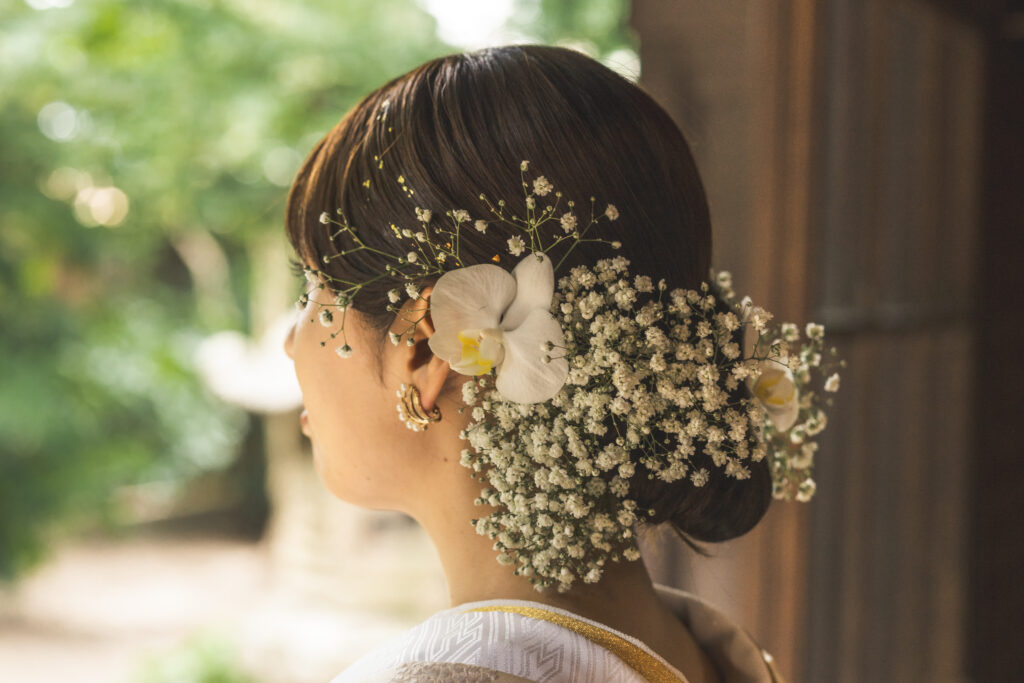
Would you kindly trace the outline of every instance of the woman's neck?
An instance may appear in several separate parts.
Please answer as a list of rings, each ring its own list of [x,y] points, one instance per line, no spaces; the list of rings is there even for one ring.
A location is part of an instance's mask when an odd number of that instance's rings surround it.
[[[702,652],[689,631],[659,598],[642,560],[613,562],[605,567],[605,572],[597,583],[575,582],[570,590],[560,593],[554,588],[539,592],[524,578],[513,573],[514,566],[499,565],[492,539],[477,534],[470,520],[487,514],[487,508],[473,505],[482,484],[470,478],[462,466],[454,463],[461,471],[450,471],[434,480],[421,482],[416,508],[405,510],[424,527],[437,549],[448,584],[451,606],[487,600],[519,600],[537,602],[568,611],[639,639],[665,658],[695,683],[713,682],[720,679],[706,654]]]
[[[610,562],[598,583],[585,583],[579,578],[566,593],[559,593],[554,587],[538,592],[526,578],[513,574],[514,567],[497,563],[492,539],[477,534],[470,520],[488,513],[487,508],[473,505],[473,501],[479,494],[480,484],[463,473],[466,484],[460,485],[458,491],[442,492],[443,487],[431,487],[435,494],[418,509],[409,513],[424,527],[437,549],[447,581],[451,605],[495,599],[508,599],[532,601],[558,607],[613,626],[624,621],[622,614],[650,614],[659,609],[664,610],[642,561]]]

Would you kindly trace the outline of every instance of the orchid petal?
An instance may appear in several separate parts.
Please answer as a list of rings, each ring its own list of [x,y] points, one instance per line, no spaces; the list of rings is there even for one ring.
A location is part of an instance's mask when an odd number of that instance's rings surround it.
[[[784,432],[790,429],[797,419],[799,411],[798,402],[794,401],[778,411],[772,410],[768,411],[772,421],[778,431]]]
[[[506,270],[494,264],[478,264],[446,272],[437,280],[430,295],[429,309],[435,332],[428,338],[428,344],[432,352],[454,366],[462,361],[463,344],[457,336],[462,330],[496,328],[502,313],[517,294],[515,278]]]
[[[559,322],[546,310],[534,308],[519,326],[505,333],[505,357],[497,372],[495,387],[504,398],[521,403],[532,403],[545,401],[553,397],[561,389],[568,375],[568,363],[564,357],[556,357],[546,364],[542,362],[543,355],[560,354],[564,345],[564,336]],[[551,341],[557,347],[549,352],[543,350],[545,341]]]
[[[519,327],[533,309],[539,309],[546,311],[550,309],[554,292],[554,277],[553,266],[549,257],[544,252],[535,252],[524,257],[514,268],[512,272],[516,285],[515,296],[501,320],[500,326],[507,331]]]
[[[778,431],[785,432],[793,425],[797,418],[799,411],[798,393],[796,388],[791,370],[787,367],[782,367],[777,363],[762,362],[762,373],[754,385],[754,393],[757,397],[769,415],[773,424]]]

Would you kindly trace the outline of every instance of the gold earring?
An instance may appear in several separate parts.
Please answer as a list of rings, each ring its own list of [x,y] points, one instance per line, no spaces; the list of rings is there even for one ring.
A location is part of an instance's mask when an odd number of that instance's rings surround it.
[[[429,413],[425,412],[420,402],[420,394],[418,388],[414,385],[402,384],[396,395],[401,399],[396,406],[400,418],[412,431],[419,431],[426,430],[429,423],[440,421],[442,414],[436,405]]]

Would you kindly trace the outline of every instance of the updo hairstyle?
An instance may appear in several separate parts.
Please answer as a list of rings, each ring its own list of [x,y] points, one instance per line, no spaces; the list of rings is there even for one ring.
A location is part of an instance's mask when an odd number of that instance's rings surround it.
[[[340,208],[366,244],[389,253],[400,253],[402,247],[389,225],[414,226],[416,207],[429,208],[437,215],[451,209],[466,209],[473,218],[492,218],[480,195],[505,200],[509,211],[525,216],[519,166],[524,159],[576,205],[578,215],[594,195],[597,206],[616,205],[622,217],[602,224],[601,238],[621,241],[622,249],[612,253],[606,243],[579,242],[556,274],[556,279],[573,267],[617,255],[629,258],[631,272],[665,280],[670,288],[697,289],[709,276],[712,236],[705,192],[686,139],[668,114],[642,88],[581,52],[552,46],[514,44],[436,58],[392,80],[364,97],[314,148],[299,171],[288,198],[285,229],[298,256],[336,278],[360,283],[385,271],[386,260],[368,249],[323,261],[339,250],[318,218]],[[706,552],[693,541],[720,542],[746,534],[765,514],[772,498],[768,458],[750,463],[751,477],[742,481],[726,476],[699,448],[692,461],[712,472],[709,483],[696,488],[687,477],[671,483],[651,478],[638,460],[629,495],[643,509],[656,510],[646,524],[668,523],[694,550]],[[387,291],[397,285],[387,277],[362,288],[351,303],[377,335],[377,365],[396,315],[388,309]],[[501,232],[467,230],[461,240],[462,258],[466,264],[491,262],[496,253],[507,270],[514,265]],[[730,403],[751,396],[743,382],[730,395]],[[716,295],[719,311],[729,311]]]

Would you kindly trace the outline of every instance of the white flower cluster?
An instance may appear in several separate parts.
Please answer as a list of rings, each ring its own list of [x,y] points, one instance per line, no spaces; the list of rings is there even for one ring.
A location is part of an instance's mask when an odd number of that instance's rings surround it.
[[[475,522],[478,532],[492,537],[503,562],[511,563],[539,589],[554,585],[565,591],[577,579],[597,582],[609,561],[638,558],[634,525],[655,511],[641,510],[630,496],[630,480],[641,475],[668,483],[687,478],[693,486],[705,486],[713,475],[706,466],[693,465],[698,451],[727,477],[747,479],[750,465],[771,453],[775,497],[790,498],[795,484],[797,499],[807,499],[815,486],[809,475],[814,445],[804,439],[824,429],[824,413],[806,388],[811,370],[799,363],[796,375],[806,420],[796,427],[802,445],[798,455],[764,437],[782,439],[757,399],[736,392],[741,381],[756,382],[768,355],[741,357],[742,327],[751,326],[762,340],[772,315],[747,300],[736,306],[728,272],[713,276],[728,313],[715,307],[715,290],[703,282],[700,291],[671,289],[662,280],[655,286],[647,276],[630,276],[627,258],[600,259],[593,269],[579,265],[561,279],[551,307],[565,331],[569,376],[563,388],[547,403],[523,404],[503,400],[487,374],[464,386],[463,399],[473,407],[473,421],[463,434],[473,448],[462,451],[462,462],[488,484],[477,502],[496,509]],[[813,361],[824,335],[818,334],[799,356]],[[797,341],[790,332],[786,344]],[[785,350],[773,342],[772,351]]]
[[[407,245],[396,247],[396,254],[367,245],[362,239],[356,226],[351,225],[340,208],[336,210],[337,217],[327,212],[319,214],[319,223],[328,227],[328,237],[335,249],[335,254],[321,256],[325,267],[333,260],[363,250],[371,251],[388,261],[384,271],[365,281],[358,282],[336,277],[324,270],[298,264],[308,281],[320,288],[330,287],[335,293],[333,303],[319,305],[339,308],[341,315],[320,318],[325,327],[331,327],[336,320],[341,323],[330,335],[330,340],[341,335],[343,343],[335,349],[340,358],[350,357],[353,351],[345,334],[347,308],[362,288],[378,280],[391,279],[399,283],[387,291],[389,311],[399,311],[403,291],[412,299],[420,298],[420,287],[415,281],[439,277],[448,272],[471,265],[464,261],[461,243],[470,224],[478,233],[485,233],[492,223],[506,229],[510,236],[504,241],[509,254],[518,258],[525,252],[548,252],[563,248],[562,261],[579,242],[604,242],[614,249],[620,249],[622,243],[589,236],[589,231],[603,218],[613,222],[619,215],[617,208],[609,203],[602,214],[595,214],[594,197],[590,198],[590,219],[584,224],[576,218],[574,200],[566,201],[567,210],[556,217],[562,196],[545,176],[537,176],[530,185],[526,180],[529,160],[520,163],[521,184],[525,191],[526,216],[521,217],[507,211],[505,199],[499,200],[495,207],[484,193],[477,198],[487,205],[494,218],[473,220],[466,209],[454,209],[444,212],[451,225],[438,221],[432,210],[415,206],[415,219],[419,225],[414,229],[390,224],[389,229],[397,241],[408,240]],[[397,345],[405,334],[409,346],[418,320],[410,321],[409,328],[399,334],[389,334],[389,339]],[[537,197],[544,197],[553,194],[553,202],[542,208],[537,207]],[[544,225],[556,221],[559,226],[555,234],[546,236]],[[311,299],[308,292],[300,296],[297,307],[304,308]],[[334,240],[346,235],[351,245],[339,246]],[[396,180],[406,190],[407,180],[400,174]],[[497,264],[502,262],[501,254],[494,254],[490,261]]]
[[[814,388],[820,380],[825,393],[839,390],[835,347],[824,357],[824,326],[807,323],[805,343],[796,324],[768,325],[774,316],[745,297],[737,303],[729,272],[713,273],[697,290],[669,289],[665,281],[629,273],[629,260],[620,256],[598,260],[594,266],[576,266],[558,280],[552,296],[550,259],[526,260],[569,239],[568,252],[581,241],[603,242],[618,250],[621,244],[587,235],[595,220],[592,196],[590,223],[580,226],[570,200],[562,213],[556,203],[538,210],[537,199],[555,191],[545,175],[525,181],[527,217],[506,216],[503,201],[491,208],[496,221],[473,220],[466,210],[447,211],[453,227],[435,227],[431,210],[416,208],[419,230],[392,228],[396,237],[411,240],[382,275],[400,283],[388,292],[389,310],[397,310],[402,290],[412,299],[420,296],[416,278],[439,274],[432,299],[437,347],[459,372],[475,376],[463,385],[463,399],[473,418],[459,436],[470,443],[459,460],[484,486],[476,503],[493,509],[473,522],[477,533],[493,538],[498,560],[542,590],[552,586],[564,592],[576,581],[597,582],[610,562],[639,559],[635,527],[655,514],[630,496],[637,482],[650,478],[685,488],[706,486],[716,478],[749,479],[752,464],[769,458],[774,498],[807,501],[814,495],[813,462],[818,443],[811,440],[827,426],[824,408],[833,402]],[[509,229],[505,244],[513,257],[528,252],[511,276],[494,266],[462,263],[459,246],[463,223],[483,234],[491,224]],[[338,224],[357,244],[338,256],[364,247],[354,228],[343,221]],[[346,306],[361,285],[346,284],[336,301]],[[752,353],[744,354],[746,330],[757,333]],[[609,203],[602,216],[614,222],[620,213]],[[560,335],[544,332],[538,322],[546,319]],[[555,229],[547,237],[539,228],[550,221]],[[342,358],[353,352],[347,343],[337,349]],[[319,320],[331,327],[336,318],[328,313]],[[397,345],[403,335],[391,332],[391,341]],[[521,398],[534,392],[552,398]],[[547,272],[546,290],[538,284]],[[515,364],[502,367],[506,356]],[[336,223],[325,213],[323,223]]]

